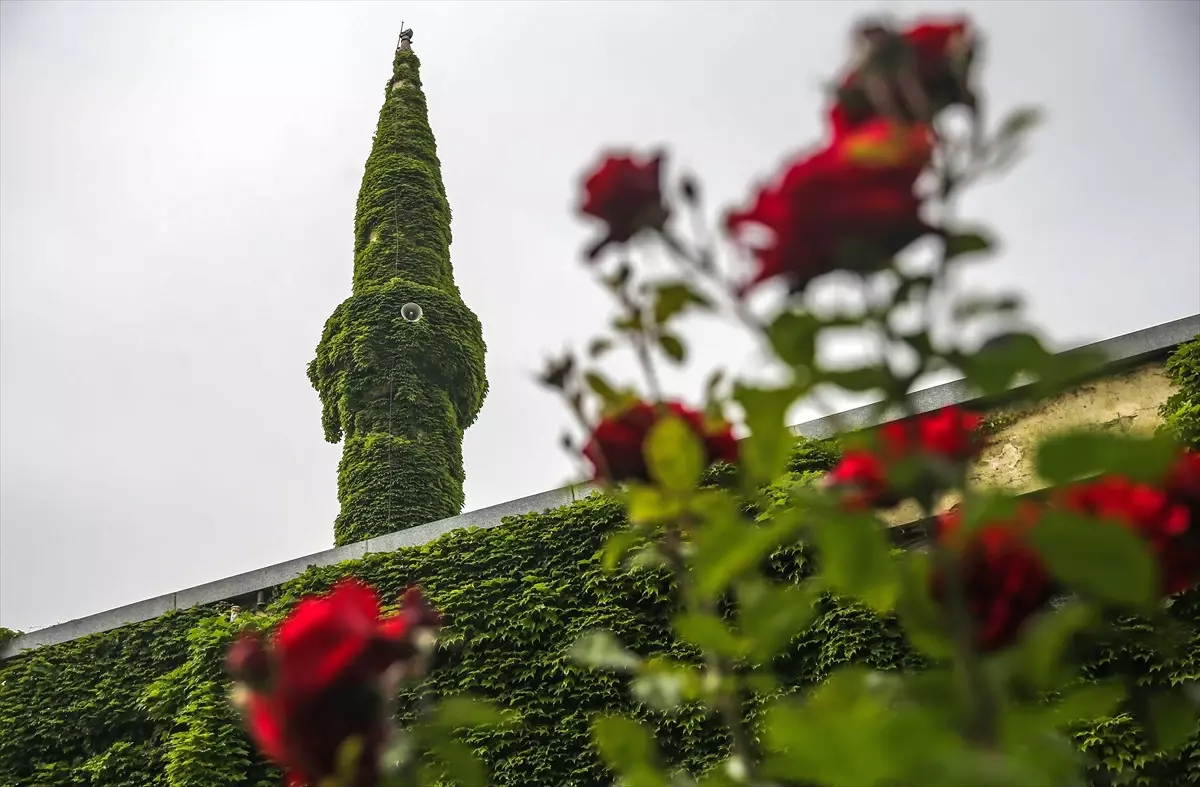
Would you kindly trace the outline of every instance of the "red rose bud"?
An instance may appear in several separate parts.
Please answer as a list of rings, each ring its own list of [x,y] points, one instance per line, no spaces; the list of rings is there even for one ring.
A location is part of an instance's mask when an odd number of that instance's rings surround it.
[[[637,402],[616,415],[605,418],[595,427],[583,451],[583,456],[592,464],[594,480],[607,480],[613,483],[631,480],[650,481],[650,476],[644,454],[644,442],[664,412],[682,419],[703,442],[709,465],[718,461],[733,463],[738,459],[738,445],[729,424],[714,425],[707,423],[703,413],[693,410],[678,402],[667,402],[660,406],[645,402]]]
[[[904,127],[880,120],[838,140],[829,147],[806,156],[787,167],[776,184],[761,189],[749,209],[732,213],[727,219],[727,230],[743,241],[751,227],[767,234],[760,242],[748,242],[760,269],[747,288],[769,279],[780,278],[788,282],[793,291],[801,291],[814,278],[838,269],[871,272],[885,267],[893,255],[931,230],[920,217],[921,200],[914,194],[914,184],[931,157],[932,143],[928,128]]]
[[[591,247],[587,255],[589,259],[595,258],[605,246],[615,243],[625,243],[642,230],[661,231],[669,215],[663,201],[660,170],[663,156],[659,154],[648,160],[642,161],[630,156],[613,155],[605,158],[595,170],[586,177],[584,184],[584,200],[580,211],[607,224],[607,234]]]
[[[252,632],[243,632],[230,646],[226,659],[226,670],[235,681],[240,682],[253,689],[260,690],[266,686],[270,677],[270,658],[259,636]]]
[[[939,517],[935,538],[939,545],[952,551],[957,561],[967,608],[973,622],[976,646],[982,651],[987,652],[1003,648],[1014,641],[1029,618],[1048,602],[1052,594],[1052,582],[1037,554],[1026,542],[1027,533],[1036,523],[1040,511],[1034,504],[1024,504],[1013,520],[987,523],[967,534],[961,531],[961,512],[955,509],[944,513]],[[940,571],[932,576],[934,598],[944,604],[948,590],[946,578]]]
[[[897,34],[877,24],[865,26],[859,31],[858,38],[861,51],[841,83],[836,101],[830,110],[830,122],[836,136],[841,136],[882,115],[907,122],[928,120],[951,105],[970,105],[973,100],[969,84],[969,70],[977,47],[970,22],[960,19],[922,23]]]

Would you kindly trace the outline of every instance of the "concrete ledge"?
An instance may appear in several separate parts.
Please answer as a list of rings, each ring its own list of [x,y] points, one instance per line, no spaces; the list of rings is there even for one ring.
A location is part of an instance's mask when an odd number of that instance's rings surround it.
[[[451,531],[467,527],[492,528],[500,525],[505,518],[555,509],[587,496],[594,488],[586,485],[555,489],[409,529],[295,559],[24,634],[0,646],[0,662],[34,648],[53,645],[154,618],[171,610],[250,597],[296,578],[311,566],[325,566],[359,558],[369,553],[387,552],[428,543]],[[1113,366],[1125,365],[1166,353],[1173,347],[1200,334],[1200,314],[1082,347],[1106,355]],[[875,405],[867,405],[792,427],[795,433],[812,438],[826,438],[842,431],[864,428],[897,417],[892,412],[879,419]],[[962,379],[913,393],[911,399],[917,412],[927,412],[952,404],[962,404],[978,397]],[[897,539],[920,538],[921,522],[895,528]]]
[[[1123,366],[1164,354],[1176,346],[1193,338],[1200,334],[1200,313],[1128,334],[1082,346],[1065,352],[1094,352],[1106,357],[1110,366]],[[814,439],[824,439],[842,432],[866,428],[898,418],[900,413],[894,410],[879,416],[877,404],[869,404],[800,424],[792,429],[794,433]],[[978,398],[978,392],[962,379],[913,392],[908,399],[917,413],[930,412],[946,406],[965,403]]]

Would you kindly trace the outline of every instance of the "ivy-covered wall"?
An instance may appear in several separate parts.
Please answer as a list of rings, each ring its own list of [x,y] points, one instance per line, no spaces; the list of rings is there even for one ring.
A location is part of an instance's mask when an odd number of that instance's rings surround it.
[[[447,614],[446,640],[430,680],[436,692],[468,691],[495,699],[523,714],[523,725],[505,732],[483,733],[473,741],[488,762],[494,785],[590,785],[607,783],[589,741],[588,724],[594,712],[636,708],[621,678],[581,670],[564,653],[577,634],[596,626],[613,630],[639,652],[689,656],[669,630],[670,590],[664,576],[655,572],[606,573],[596,555],[608,534],[624,525],[620,509],[597,495],[550,512],[521,516],[491,530],[459,530],[429,544],[310,571],[284,586],[267,611],[280,616],[304,593],[325,589],[339,577],[353,572],[394,597],[410,582],[420,582]],[[89,785],[96,787],[213,787],[278,784],[278,774],[255,756],[226,704],[220,654],[234,631],[225,607],[175,612],[149,622],[38,650],[0,666],[0,786]],[[830,599],[816,622],[785,654],[783,669],[794,689],[820,680],[836,667],[851,662],[886,669],[914,669],[922,666],[896,625],[861,608]],[[1097,759],[1094,782],[1180,787],[1200,783],[1200,728],[1181,752],[1166,757],[1153,751],[1126,715],[1078,725],[1076,742]],[[1156,651],[1156,632],[1145,621],[1126,619],[1119,639],[1093,653],[1086,673],[1095,679],[1121,673],[1141,682],[1169,686],[1200,679],[1200,592],[1177,598],[1169,613],[1191,629],[1191,642],[1173,657]],[[724,743],[714,723],[697,710],[672,717],[641,711],[658,727],[665,751],[673,761],[698,770],[720,757]],[[802,441],[791,470],[810,478],[837,460],[835,445]],[[780,577],[801,582],[808,571],[808,551],[798,546],[774,554],[770,569]],[[1187,396],[1173,400],[1177,407],[1200,398],[1200,376],[1176,376]],[[402,696],[402,713],[408,713],[414,698]],[[1164,409],[1167,424],[1176,410]]]
[[[475,421],[487,391],[482,330],[478,319],[461,300],[450,263],[450,213],[419,75],[419,60],[409,48],[398,49],[357,204],[355,223],[353,293],[329,318],[307,375],[322,400],[324,434],[330,442],[345,440],[337,487],[341,509],[334,525],[336,545],[343,545],[459,514],[463,504],[462,432]]]

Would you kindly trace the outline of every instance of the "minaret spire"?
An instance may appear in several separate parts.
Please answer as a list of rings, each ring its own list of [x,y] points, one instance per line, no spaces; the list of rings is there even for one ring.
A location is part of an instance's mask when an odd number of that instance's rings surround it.
[[[330,316],[307,375],[321,397],[326,440],[344,442],[338,487],[341,510],[335,523],[335,543],[340,545],[456,515],[463,505],[462,432],[474,422],[487,391],[480,321],[461,300],[450,263],[450,212],[419,74],[419,61],[411,46],[413,31],[402,26],[371,152],[368,158],[356,210],[352,295]]]

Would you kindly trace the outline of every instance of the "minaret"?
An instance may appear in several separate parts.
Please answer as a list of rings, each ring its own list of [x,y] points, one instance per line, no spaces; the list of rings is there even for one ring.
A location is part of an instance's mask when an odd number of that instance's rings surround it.
[[[341,509],[335,523],[335,544],[341,545],[457,515],[463,506],[462,432],[476,419],[487,391],[481,324],[460,298],[450,261],[450,210],[445,191],[409,28],[400,35],[371,152],[367,160],[356,209],[352,295],[329,318],[307,375],[322,400],[325,437],[331,442],[345,440],[337,485]]]

